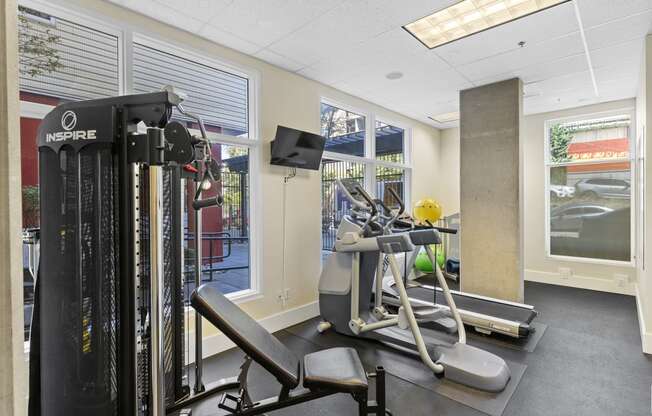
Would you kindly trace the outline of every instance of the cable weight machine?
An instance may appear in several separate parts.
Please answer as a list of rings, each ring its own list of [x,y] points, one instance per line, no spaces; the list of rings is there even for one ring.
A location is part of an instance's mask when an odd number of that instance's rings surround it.
[[[195,358],[195,386],[191,394],[185,364],[185,302],[183,296],[183,241],[182,206],[184,202],[183,179],[191,180],[196,191],[192,205],[195,212],[195,284],[201,281],[201,209],[221,205],[221,196],[202,199],[202,191],[220,179],[220,166],[213,160],[203,124],[200,119],[184,111],[180,97],[171,90],[159,92],[61,104],[45,116],[38,133],[41,215],[41,246],[30,351],[30,415],[117,415],[160,416],[218,392],[239,387],[237,379],[224,379],[215,386],[203,387],[201,366],[201,321],[197,319]],[[173,108],[198,123],[202,136],[194,137],[183,124],[171,120]]]

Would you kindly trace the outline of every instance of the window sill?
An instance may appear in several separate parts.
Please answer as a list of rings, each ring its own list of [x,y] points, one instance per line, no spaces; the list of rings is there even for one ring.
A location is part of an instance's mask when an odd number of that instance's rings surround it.
[[[629,261],[623,261],[613,260],[599,259],[578,257],[574,257],[557,255],[547,254],[547,259],[566,262],[583,263],[597,265],[601,265],[615,267],[628,268],[635,269],[636,265],[635,260]]]

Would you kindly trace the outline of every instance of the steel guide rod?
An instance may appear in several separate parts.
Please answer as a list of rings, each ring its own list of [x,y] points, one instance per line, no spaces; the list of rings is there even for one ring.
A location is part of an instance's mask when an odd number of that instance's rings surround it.
[[[201,361],[203,357],[203,350],[202,319],[199,313],[195,310],[195,359],[194,364],[195,376],[194,393],[200,393],[205,391],[205,387],[202,378],[203,378]],[[195,210],[194,222],[195,234],[195,268],[194,272],[195,282],[195,289],[201,285],[202,255],[202,210]],[[201,199],[202,183],[193,182],[193,193],[198,193],[198,199]]]
[[[162,416],[166,415],[165,400],[163,349],[162,312],[163,288],[162,280],[163,266],[162,210],[162,168],[158,166],[149,166],[149,188],[150,196],[149,200],[150,236],[150,274],[151,278],[150,295],[150,331],[151,353],[151,416]]]

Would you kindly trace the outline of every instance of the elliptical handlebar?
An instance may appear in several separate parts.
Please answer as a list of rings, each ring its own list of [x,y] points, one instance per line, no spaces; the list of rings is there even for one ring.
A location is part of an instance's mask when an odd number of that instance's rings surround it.
[[[360,231],[364,231],[370,223],[378,217],[379,213],[376,205],[373,200],[360,185],[355,185],[355,189],[360,195],[367,203],[371,211],[370,214],[363,225]]]
[[[400,217],[405,211],[405,205],[403,200],[402,199],[396,192],[393,188],[389,187],[387,189],[392,196],[396,199],[399,205],[399,210],[396,216],[394,217],[396,218]]]

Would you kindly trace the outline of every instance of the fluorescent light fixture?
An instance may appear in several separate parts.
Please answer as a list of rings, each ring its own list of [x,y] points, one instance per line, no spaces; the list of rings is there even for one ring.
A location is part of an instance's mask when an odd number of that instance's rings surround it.
[[[459,112],[449,112],[451,113],[447,113],[429,117],[432,120],[436,122],[442,124],[460,120],[460,116]]]
[[[571,0],[462,0],[451,6],[403,26],[406,30],[430,49],[437,47],[474,34],[509,22],[566,2]]]

